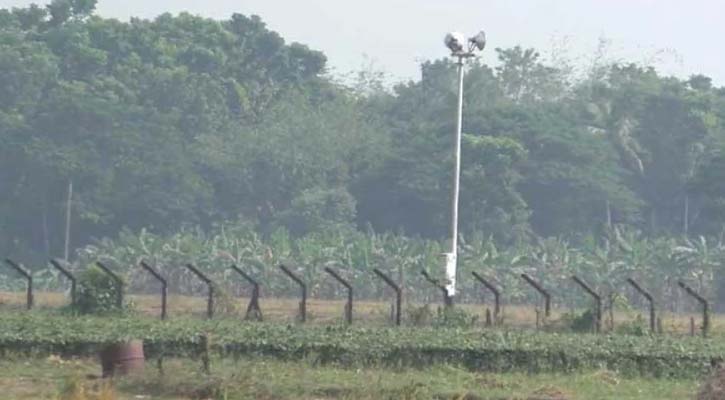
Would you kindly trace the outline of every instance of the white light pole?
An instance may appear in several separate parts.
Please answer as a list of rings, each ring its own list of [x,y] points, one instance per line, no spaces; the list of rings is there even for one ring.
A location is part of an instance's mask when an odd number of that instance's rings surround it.
[[[474,52],[484,50],[486,43],[486,34],[482,31],[467,40],[463,34],[456,32],[448,33],[445,38],[444,43],[452,51],[452,56],[457,58],[458,82],[458,97],[456,131],[454,143],[455,166],[453,179],[452,198],[451,239],[450,251],[445,253],[446,271],[446,289],[450,300],[455,296],[456,290],[457,249],[459,196],[460,188],[461,154],[462,120],[463,106],[463,94],[464,60],[475,56]]]

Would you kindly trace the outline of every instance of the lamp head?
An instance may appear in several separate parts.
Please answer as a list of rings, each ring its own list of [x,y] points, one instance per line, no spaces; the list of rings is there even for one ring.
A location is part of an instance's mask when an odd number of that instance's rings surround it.
[[[444,42],[447,47],[454,53],[463,51],[465,42],[466,42],[465,37],[462,33],[458,32],[449,32],[445,37]]]
[[[486,35],[484,31],[480,31],[479,33],[469,39],[469,43],[471,44],[480,51],[481,51],[485,48],[486,44]]]

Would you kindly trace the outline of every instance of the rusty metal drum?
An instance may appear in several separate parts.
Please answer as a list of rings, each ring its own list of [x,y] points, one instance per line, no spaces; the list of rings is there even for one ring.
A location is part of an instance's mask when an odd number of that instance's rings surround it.
[[[119,375],[126,375],[143,371],[145,362],[145,358],[143,346],[143,341],[139,340],[134,340],[126,342],[113,344],[106,347],[100,352],[100,356],[102,367],[103,377],[109,377]]]

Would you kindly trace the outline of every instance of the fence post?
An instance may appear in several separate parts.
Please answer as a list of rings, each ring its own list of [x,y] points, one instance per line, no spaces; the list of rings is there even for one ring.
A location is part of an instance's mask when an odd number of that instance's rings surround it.
[[[397,326],[401,326],[401,318],[402,296],[402,291],[399,285],[398,285],[390,278],[385,274],[376,268],[372,271],[395,291],[396,295],[395,321]]]
[[[577,284],[586,292],[594,298],[596,305],[596,312],[594,324],[594,328],[597,333],[601,332],[602,310],[602,303],[601,296],[595,291],[585,282],[576,276],[572,276],[572,278],[576,284]]]
[[[162,286],[161,289],[161,319],[165,320],[167,316],[167,299],[168,289],[167,280],[163,277],[144,261],[140,261],[140,266],[160,282]]]
[[[213,317],[214,309],[214,291],[213,282],[204,274],[200,271],[192,264],[187,264],[186,267],[207,285],[208,289],[207,306],[207,318],[210,319]]]
[[[472,274],[476,280],[477,280],[493,293],[494,297],[494,325],[498,325],[500,310],[500,293],[498,289],[486,279],[479,274],[473,270]]]
[[[347,280],[343,279],[340,275],[329,267],[325,267],[325,271],[329,274],[346,288],[348,292],[348,297],[347,302],[345,308],[345,318],[348,325],[352,324],[353,316],[352,318],[353,308],[353,289]]]
[[[637,282],[630,278],[628,278],[627,281],[634,289],[647,299],[649,304],[650,324],[650,329],[652,333],[656,333],[656,314],[655,303],[653,298],[650,293],[643,289]]]
[[[521,276],[524,280],[543,296],[545,300],[545,317],[550,317],[550,299],[551,297],[548,291],[544,289],[541,285],[538,284],[535,280],[525,273],[522,273]]]
[[[452,299],[448,292],[447,288],[439,283],[439,281],[431,277],[426,270],[421,270],[421,274],[423,275],[425,279],[437,288],[442,291],[443,295],[444,305],[447,309],[453,305]]]
[[[96,264],[99,268],[113,279],[116,284],[117,288],[117,292],[116,305],[120,310],[123,306],[123,300],[124,284],[123,279],[110,269],[106,265],[99,261],[97,261]]]
[[[299,304],[299,314],[300,322],[305,323],[306,319],[307,287],[305,283],[284,265],[279,265],[279,267],[286,275],[300,286],[301,290],[301,300]]]
[[[709,329],[710,322],[709,309],[709,305],[708,301],[688,286],[682,281],[678,281],[678,285],[701,304],[703,308],[703,318],[702,333],[703,337],[707,337]]]
[[[60,261],[56,259],[51,259],[49,263],[68,279],[70,280],[71,284],[71,305],[75,307],[76,301],[76,296],[77,280],[75,276],[67,269],[63,267]]]
[[[259,321],[263,321],[263,317],[259,303],[260,286],[256,280],[235,265],[231,265],[231,269],[243,277],[246,281],[252,285],[252,292],[249,304],[248,305],[245,317],[245,319],[255,319]]]
[[[32,309],[34,303],[33,288],[33,281],[32,274],[19,264],[10,259],[6,259],[5,261],[7,265],[8,265],[15,270],[25,278],[27,282],[26,295],[26,306],[27,310]]]

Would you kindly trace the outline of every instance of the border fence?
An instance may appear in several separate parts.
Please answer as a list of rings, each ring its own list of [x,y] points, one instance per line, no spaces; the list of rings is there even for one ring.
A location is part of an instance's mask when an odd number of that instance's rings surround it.
[[[261,293],[266,283],[250,271],[233,264],[216,269],[203,271],[191,263],[186,263],[179,267],[160,268],[141,259],[134,267],[125,269],[127,275],[133,276],[133,282],[128,282],[104,262],[98,261],[94,264],[115,283],[117,296],[115,300],[117,307],[122,308],[125,293],[133,288],[139,293],[149,294],[151,286],[160,284],[159,299],[161,320],[169,317],[167,302],[170,278],[162,271],[188,271],[196,282],[189,281],[191,290],[186,291],[193,296],[205,292],[207,301],[206,318],[214,318],[215,298],[222,289],[220,282],[239,287],[243,282],[251,289],[244,319],[259,321],[263,319]],[[563,281],[555,288],[547,287],[538,279],[522,272],[519,276],[521,288],[529,287],[540,298],[532,297],[533,301],[517,304],[521,306],[535,304],[536,327],[540,328],[551,315],[552,303],[567,294],[567,300],[558,304],[563,308],[591,310],[592,314],[590,332],[602,332],[605,297],[597,289],[578,276],[571,276],[569,285]],[[397,281],[389,274],[376,268],[369,273],[380,286],[371,292],[382,294],[371,298],[380,302],[386,292],[395,295],[390,310],[390,322],[399,326],[403,321],[403,302],[418,304],[437,303],[435,292],[442,294],[442,311],[454,307],[453,298],[448,295],[444,284],[422,269],[421,274],[427,284],[421,285],[412,290],[401,281]],[[464,277],[484,286],[487,291],[477,290],[478,295],[469,293],[461,297],[461,304],[485,305],[486,326],[503,326],[506,320],[502,301],[507,297],[507,288],[494,279],[480,272],[472,271],[471,277]],[[353,324],[355,312],[355,293],[372,291],[355,290],[359,270],[356,275],[344,268],[325,267],[320,275],[326,275],[331,282],[325,282],[333,289],[317,290],[324,293],[321,299],[345,298],[343,321],[348,324]],[[310,276],[302,269],[280,264],[278,268],[279,275],[287,278],[287,289],[269,292],[288,298],[296,286],[299,291],[299,301],[296,318],[301,323],[308,321],[308,298],[311,288],[320,288],[320,282],[310,282]],[[622,284],[624,291],[641,312],[646,305],[649,317],[649,330],[653,333],[662,332],[657,313],[658,307],[655,298],[636,279],[629,277]],[[705,297],[681,280],[676,285],[701,308],[700,327],[696,328],[693,316],[690,321],[690,333],[707,336],[711,328],[710,303]],[[70,305],[76,305],[80,270],[55,259],[49,261],[48,268],[59,272],[62,277],[56,276],[52,286],[62,287],[62,280],[70,280]],[[6,259],[5,263],[9,268],[8,272],[17,274],[25,280],[26,297],[25,308],[30,311],[35,304],[33,271],[11,259]],[[573,292],[578,292],[579,301],[574,303],[570,300]],[[493,295],[493,305],[485,301],[488,291]],[[243,280],[232,280],[229,276],[241,276]],[[146,274],[132,274],[137,269]],[[616,293],[609,293],[609,299],[616,297]],[[614,305],[610,302],[610,312]],[[540,309],[543,304],[543,317]]]

